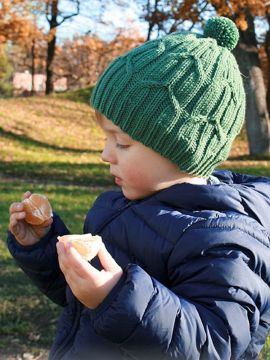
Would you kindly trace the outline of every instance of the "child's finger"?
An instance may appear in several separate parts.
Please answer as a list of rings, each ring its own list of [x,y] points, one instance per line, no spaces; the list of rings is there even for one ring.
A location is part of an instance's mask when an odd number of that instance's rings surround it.
[[[10,223],[8,227],[9,231],[17,238],[20,235],[19,228],[20,230],[19,223],[14,221],[15,222]]]
[[[109,271],[115,273],[121,271],[121,267],[119,266],[111,255],[107,250],[104,244],[103,244],[100,249],[98,253],[98,256],[100,260],[102,267],[103,265],[104,270]]]
[[[9,209],[9,213],[12,214],[14,212],[18,212],[23,210],[23,203],[21,202],[15,202],[11,204]],[[26,192],[22,195],[22,202],[25,199],[30,197],[32,192],[28,191]]]
[[[68,251],[69,244],[61,241],[58,241],[56,244],[57,251],[58,255],[59,262],[61,270],[65,275],[68,270],[69,272],[73,270],[71,265],[70,260],[68,256]]]
[[[18,221],[24,219],[26,214],[24,213],[26,212],[16,212],[12,214],[11,213],[10,220],[9,224],[11,227],[16,226]]]
[[[53,219],[51,218],[49,218],[49,219],[45,221],[45,222],[40,225],[37,225],[38,228],[45,228],[49,226],[53,223]]]
[[[30,197],[31,196],[31,192],[30,191],[26,191],[22,196],[22,200],[26,200],[25,199]]]
[[[21,212],[23,209],[23,204],[20,202],[14,202],[16,203],[12,203],[10,206],[9,210],[10,216],[13,213],[17,212]]]
[[[82,277],[89,277],[90,274],[93,277],[97,276],[100,272],[96,269],[84,259],[81,256],[76,249],[72,246],[69,246],[67,252],[68,260],[69,260],[73,270],[79,275]]]
[[[52,217],[46,221],[42,224],[45,228],[46,227],[52,224],[53,222],[53,218]]]
[[[21,212],[23,213],[15,213],[11,215],[9,225],[8,227],[10,232],[17,238],[20,236],[20,232],[19,221],[24,219],[23,218],[25,217],[25,213]]]
[[[17,222],[16,224],[10,225],[9,226],[9,231],[17,238],[18,238],[20,234],[19,233],[19,226],[17,225],[19,225]]]
[[[88,281],[91,277],[93,281],[99,277],[100,272],[80,256],[80,255],[75,248],[70,245],[72,244],[65,244],[60,241],[56,244],[58,253],[59,263],[60,267],[66,278],[68,276],[70,279],[75,278],[87,279]]]
[[[9,231],[14,234],[17,224],[17,220],[13,218],[12,220],[11,218],[8,226]]]
[[[58,255],[59,265],[61,270],[64,274],[65,276],[66,272],[66,269],[67,267],[65,259],[65,255],[66,251],[65,246],[63,243],[58,241],[56,244],[56,247]]]

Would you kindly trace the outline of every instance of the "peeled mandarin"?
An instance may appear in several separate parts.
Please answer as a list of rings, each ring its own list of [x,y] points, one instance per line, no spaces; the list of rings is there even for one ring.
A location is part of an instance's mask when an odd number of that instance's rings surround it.
[[[46,196],[38,194],[33,194],[28,198],[24,200],[23,199],[24,210],[26,214],[25,221],[32,225],[40,225],[51,218],[53,215],[51,206]]]
[[[70,243],[85,260],[89,261],[93,259],[97,254],[103,242],[101,237],[97,235],[96,236],[92,236],[92,234],[88,233],[89,234],[84,234],[80,235],[78,234],[59,236],[56,238],[60,241],[66,244]]]

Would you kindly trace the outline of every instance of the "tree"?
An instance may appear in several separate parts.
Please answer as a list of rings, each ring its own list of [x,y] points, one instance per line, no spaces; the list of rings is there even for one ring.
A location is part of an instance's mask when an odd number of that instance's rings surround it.
[[[28,38],[31,27],[31,24],[27,18],[28,14],[25,8],[25,2],[22,0],[0,0],[0,44],[4,44],[8,41],[15,41]]]
[[[267,100],[268,110],[270,113],[270,74],[269,70],[270,58],[270,2],[268,2],[265,6],[265,17],[268,24],[268,29],[265,34],[265,40],[263,45],[265,51],[268,64],[268,68],[267,85]]]
[[[254,20],[256,16],[266,15],[266,0],[254,1],[252,0],[240,2],[236,1],[227,1],[225,5],[223,1],[213,0],[211,2],[219,15],[224,15],[235,21],[239,28],[240,38],[237,48],[235,50],[235,54],[242,74],[247,97],[246,126],[247,130],[250,154],[257,156],[270,156],[270,126],[269,111],[270,107],[267,103],[262,67],[259,55],[259,45],[256,37]]]
[[[0,43],[9,43],[8,53],[13,55],[11,59],[12,63],[18,65],[18,62],[24,65],[23,71],[25,70],[25,66],[31,70],[32,78],[32,92],[34,92],[34,83],[35,67],[38,61],[37,56],[37,45],[44,37],[42,30],[37,27],[37,16],[40,12],[40,5],[38,1],[30,2],[32,1],[14,0],[2,0],[0,3]],[[28,66],[30,60],[32,66]],[[16,70],[19,67],[15,66]]]
[[[80,8],[80,0],[71,0],[70,2],[74,4],[76,8],[73,12],[67,12],[64,10],[60,10],[59,4],[59,0],[46,0],[46,17],[50,27],[48,39],[47,59],[46,64],[46,94],[50,94],[53,90],[53,71],[52,67],[55,54],[56,44],[56,31],[57,27],[67,20],[79,14]]]
[[[238,61],[243,78],[246,94],[247,101],[246,114],[246,124],[250,155],[270,155],[270,127],[269,114],[263,74],[261,62],[259,55],[258,46],[255,34],[254,18],[251,14],[247,14],[248,27],[246,31],[240,31],[240,41],[235,51],[235,54]]]
[[[42,10],[42,5],[38,2],[32,2],[30,1],[27,5],[27,10],[28,8],[31,18],[31,22],[32,26],[30,35],[28,41],[25,45],[26,48],[30,54],[29,58],[31,59],[31,75],[32,79],[31,94],[34,95],[35,93],[35,85],[34,80],[35,78],[36,68],[40,60],[38,48],[40,47],[41,42],[45,39],[44,30],[39,28],[37,25],[39,16]]]
[[[204,9],[207,5],[207,1],[203,1],[191,0],[187,1],[173,0],[169,1],[165,0],[147,0],[142,2],[141,6],[143,11],[142,18],[148,23],[148,27],[147,40],[150,39],[154,31],[156,32],[158,37],[162,33],[168,34],[180,29],[184,28],[190,30],[197,24],[201,21],[200,16]]]
[[[0,46],[0,95],[1,97],[10,96],[12,93],[12,86],[10,80],[12,73],[13,69],[8,59],[7,54],[6,56],[5,46],[1,45],[3,46]]]
[[[128,36],[119,32],[117,36],[112,41],[105,41],[94,35],[82,36],[78,36],[72,40],[66,40],[62,46],[58,46],[57,48],[54,65],[54,75],[57,77],[67,77],[68,81],[68,86],[72,88],[80,88],[88,86],[96,82],[97,79],[107,66],[115,57],[120,55],[143,42],[142,38],[135,34]]]

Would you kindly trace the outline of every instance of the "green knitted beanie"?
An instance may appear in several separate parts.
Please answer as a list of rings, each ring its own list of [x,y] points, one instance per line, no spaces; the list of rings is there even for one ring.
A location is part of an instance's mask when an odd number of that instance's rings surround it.
[[[230,19],[223,17],[216,17],[209,20],[206,24],[203,35],[190,32],[176,32],[158,39],[148,41],[114,60],[100,77],[91,96],[91,105],[134,139],[149,147],[179,166],[180,170],[197,176],[207,177],[219,163],[225,160],[228,156],[232,143],[242,126],[245,114],[245,95],[241,75],[236,61],[231,52],[238,42],[239,34],[235,25]]]

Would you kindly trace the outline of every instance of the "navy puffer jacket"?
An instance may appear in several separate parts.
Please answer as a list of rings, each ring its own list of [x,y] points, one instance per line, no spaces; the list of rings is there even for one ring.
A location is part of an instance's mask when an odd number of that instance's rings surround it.
[[[56,213],[51,232],[36,245],[26,248],[20,246],[10,233],[8,239],[9,249],[21,267],[37,286],[51,299],[64,307],[58,326],[57,335],[51,351],[50,359],[124,360],[177,359],[200,360],[256,359],[266,339],[270,324],[270,179],[237,174],[226,171],[219,171],[214,174],[219,181],[210,181],[208,185],[177,184],[141,201],[129,201],[119,192],[108,192],[100,195],[85,219],[84,232],[101,235],[109,252],[124,270],[124,275],[112,291],[94,311],[86,308],[73,296],[59,268],[55,246],[57,236],[69,232]],[[100,262],[95,258],[92,264],[100,269]]]

